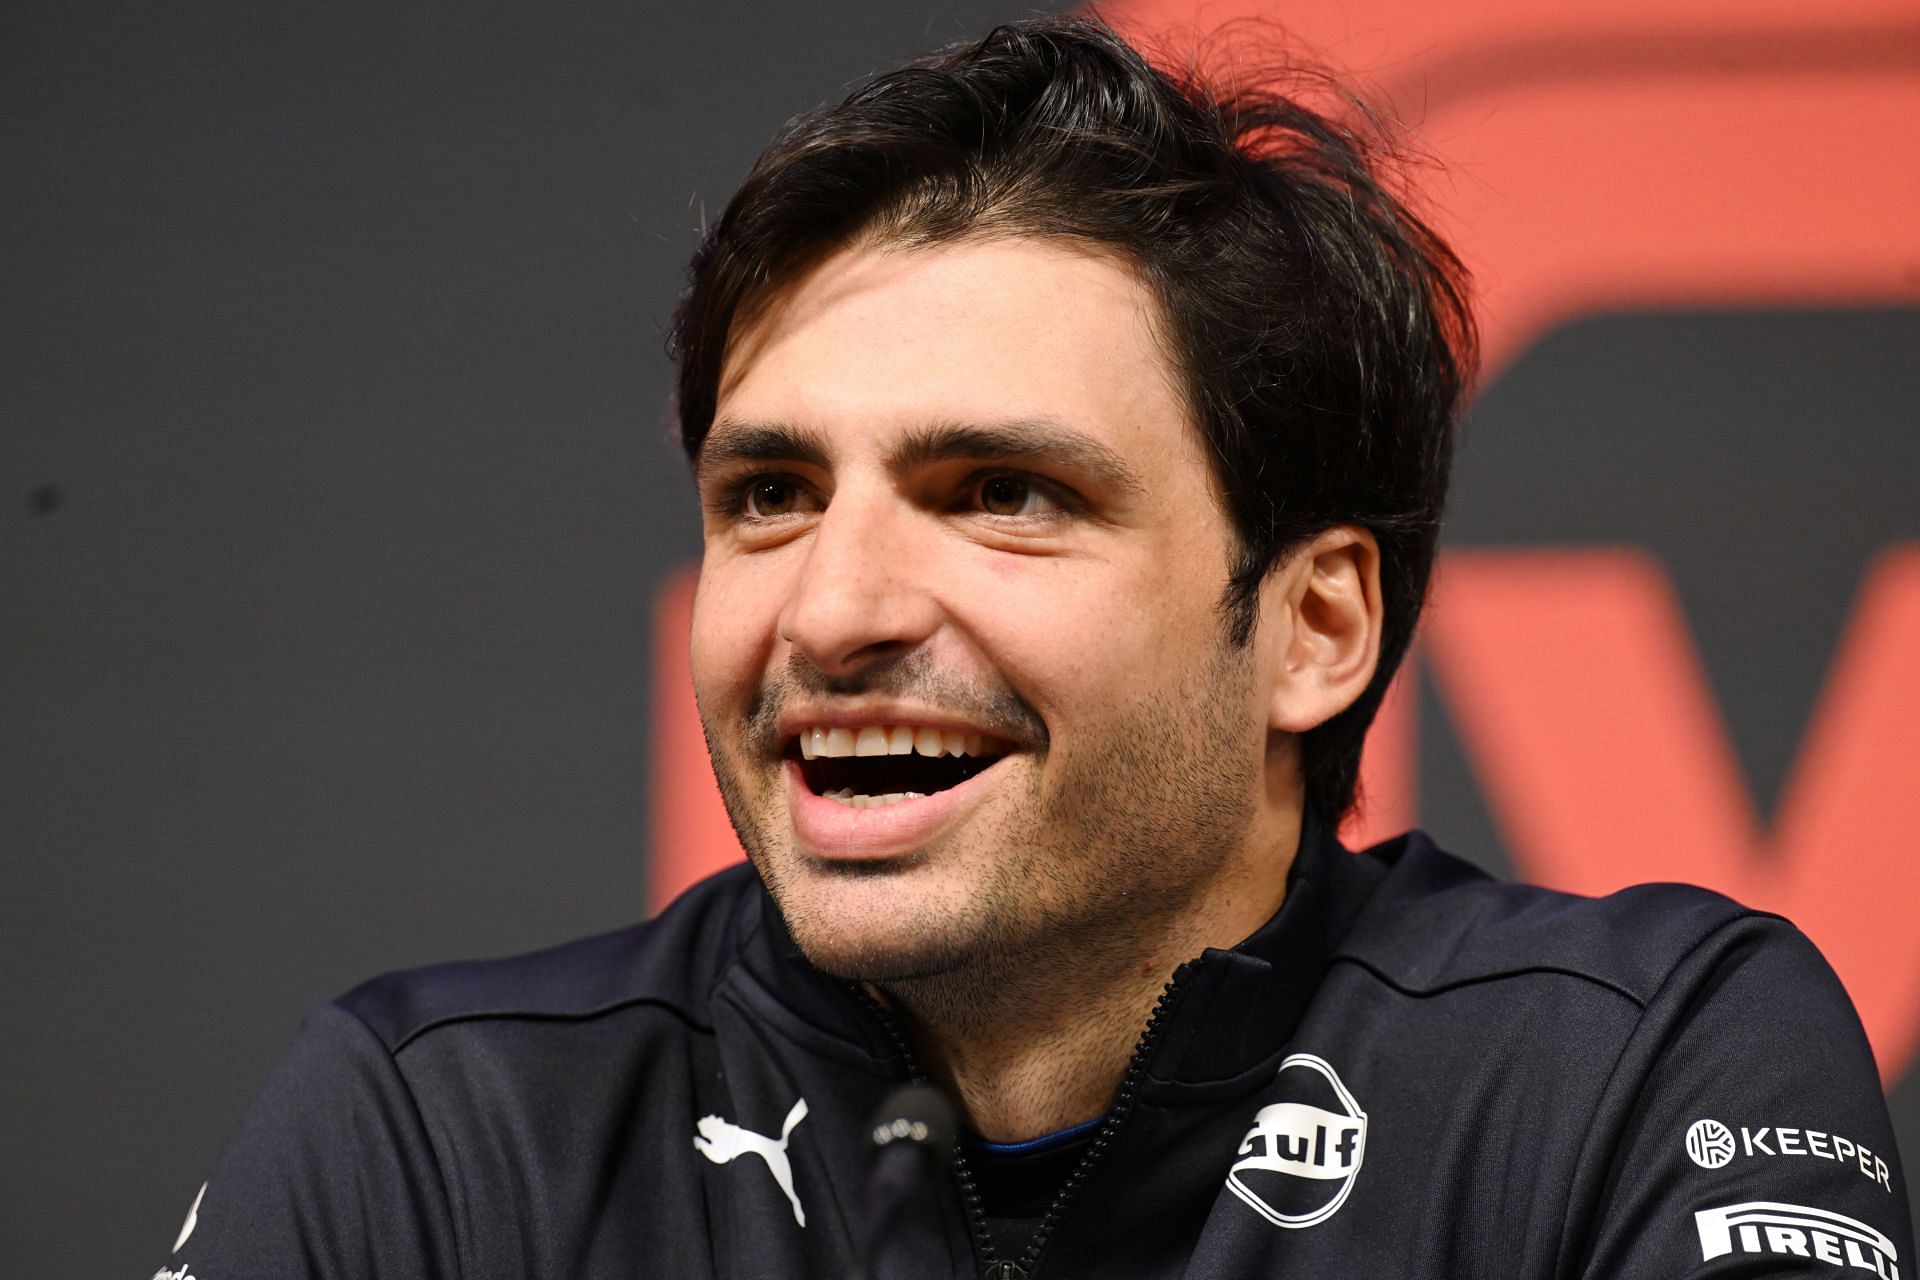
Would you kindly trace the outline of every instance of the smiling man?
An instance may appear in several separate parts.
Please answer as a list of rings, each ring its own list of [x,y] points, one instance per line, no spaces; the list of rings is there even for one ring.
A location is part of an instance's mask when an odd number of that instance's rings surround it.
[[[1381,618],[1376,545],[1358,526],[1324,531],[1263,584],[1252,641],[1236,642],[1220,610],[1236,540],[1163,344],[1157,302],[1132,265],[1095,245],[1001,235],[912,248],[859,240],[812,265],[734,339],[719,390],[716,424],[695,456],[708,537],[694,626],[694,673],[717,772],[736,822],[803,953],[828,973],[881,984],[944,1064],[981,1134],[1024,1139],[1100,1115],[1147,1011],[1180,961],[1251,935],[1279,906],[1302,818],[1297,736],[1355,699],[1375,672]]]
[[[1697,890],[1662,885],[1591,902],[1492,881],[1415,833],[1355,855],[1339,846],[1366,729],[1408,644],[1426,591],[1472,340],[1459,264],[1388,189],[1377,145],[1285,97],[1178,85],[1095,22],[1049,18],[897,72],[788,127],[706,238],[676,324],[682,433],[705,514],[691,664],[716,776],[751,863],[693,889],[655,922],[539,955],[385,977],[315,1012],[212,1175],[168,1275],[834,1277],[856,1268],[873,1110],[903,1081],[931,1080],[958,1100],[963,1132],[952,1170],[909,1204],[871,1269],[897,1277],[1612,1276],[1865,1272],[1891,1278],[1913,1264],[1905,1197],[1869,1050],[1842,990],[1791,925]]]

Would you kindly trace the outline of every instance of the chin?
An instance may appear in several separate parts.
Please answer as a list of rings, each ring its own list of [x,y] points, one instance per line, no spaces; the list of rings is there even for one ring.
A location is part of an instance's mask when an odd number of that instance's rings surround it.
[[[813,966],[832,976],[846,980],[884,984],[936,977],[965,966],[973,950],[953,939],[930,936],[925,932],[890,928],[861,931],[811,927],[810,923],[789,920],[789,930],[801,952]]]
[[[966,905],[966,895],[928,895],[902,882],[901,867],[863,869],[857,873],[804,871],[798,876],[767,877],[769,889],[798,948],[812,965],[830,975],[848,980],[883,983],[934,977],[965,967],[992,947],[992,928]]]

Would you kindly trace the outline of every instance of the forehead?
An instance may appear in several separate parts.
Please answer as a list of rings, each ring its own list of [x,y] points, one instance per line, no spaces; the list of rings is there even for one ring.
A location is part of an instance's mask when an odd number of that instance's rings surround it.
[[[830,255],[756,311],[730,343],[720,382],[716,420],[774,422],[824,433],[831,450],[937,424],[1020,420],[1061,422],[1128,456],[1170,458],[1170,451],[1198,457],[1197,439],[1160,336],[1160,311],[1153,294],[1130,266],[1107,254],[1056,241],[1012,237],[915,248],[860,245]]]

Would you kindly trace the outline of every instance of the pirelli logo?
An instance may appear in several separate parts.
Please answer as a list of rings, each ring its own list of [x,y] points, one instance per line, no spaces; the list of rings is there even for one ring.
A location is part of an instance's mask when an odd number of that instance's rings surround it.
[[[1705,1261],[1736,1253],[1798,1257],[1869,1272],[1889,1280],[1899,1280],[1896,1246],[1886,1235],[1857,1220],[1825,1210],[1776,1202],[1751,1202],[1698,1211],[1694,1214]]]

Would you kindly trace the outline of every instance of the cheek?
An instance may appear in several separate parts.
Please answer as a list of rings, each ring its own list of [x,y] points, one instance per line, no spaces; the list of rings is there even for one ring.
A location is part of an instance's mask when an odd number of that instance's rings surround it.
[[[1184,661],[1192,651],[1191,630],[1177,625],[1195,609],[1189,601],[1169,599],[1164,581],[1181,575],[1091,560],[1016,560],[1009,557],[962,585],[950,582],[950,613],[969,618],[976,641],[997,671],[1054,725],[1119,709],[1148,686],[1167,677],[1167,663]],[[962,602],[951,593],[964,589],[970,598]]]
[[[1052,648],[1055,662],[1068,655],[1096,666],[1139,664],[1184,655],[1198,637],[1210,638],[1217,627],[1215,572],[1196,559],[1156,558],[1138,563],[1063,563],[1060,572],[1035,576],[1031,582],[1006,581],[1008,602],[1018,601],[1018,613],[1032,623],[1027,629]]]
[[[774,634],[774,612],[766,605],[773,593],[754,589],[751,575],[725,569],[715,571],[703,568],[692,603],[690,653],[691,675],[702,704],[720,700],[737,701],[743,692],[758,686]]]

